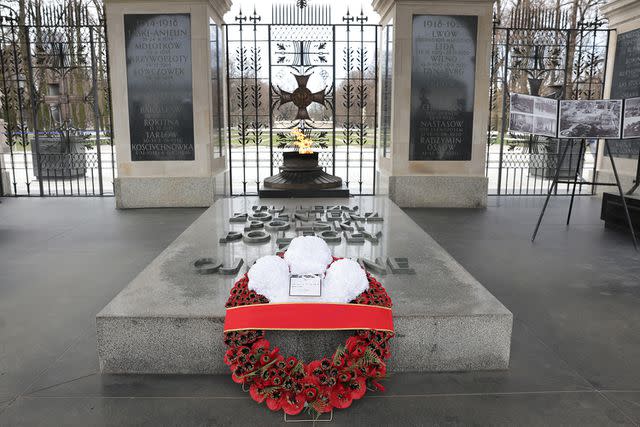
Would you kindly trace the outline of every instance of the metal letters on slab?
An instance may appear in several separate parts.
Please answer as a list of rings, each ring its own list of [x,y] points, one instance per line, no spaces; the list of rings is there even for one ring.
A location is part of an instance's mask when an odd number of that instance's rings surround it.
[[[242,233],[235,231],[228,231],[226,236],[222,238],[219,239],[219,243],[223,244],[226,243],[239,240],[242,238]]]
[[[338,232],[331,230],[325,230],[318,233],[318,237],[319,237],[328,243],[340,243],[341,241],[341,234]]]
[[[391,270],[393,274],[415,274],[415,270],[410,267],[408,258],[394,257],[395,258],[387,258],[387,264]]]
[[[131,157],[132,161],[167,160],[194,160],[194,128],[193,123],[191,45],[191,23],[189,14],[125,14],[124,19],[126,54],[129,121],[131,148]]]
[[[233,265],[228,267],[226,266],[222,266],[219,270],[219,274],[226,275],[234,275],[238,273],[244,262],[245,261],[241,258],[236,258]]]
[[[477,16],[437,15],[414,15],[413,20],[413,43],[412,56],[411,89],[410,144],[409,160],[421,161],[426,160],[471,160],[474,94],[475,80],[475,61],[477,33]]]
[[[290,223],[286,221],[280,220],[273,220],[267,223],[266,222],[265,229],[268,231],[281,231],[288,230],[290,227]]]
[[[270,241],[272,235],[263,230],[251,230],[253,231],[248,231],[243,234],[243,241],[246,243],[262,243]]]
[[[194,266],[196,270],[199,274],[203,274],[203,275],[216,273],[222,267],[222,263],[212,258],[200,258],[194,262]]]
[[[376,258],[375,262],[366,258],[358,258],[358,262],[368,271],[379,274],[383,275],[387,273],[387,270],[384,261],[380,258]]]

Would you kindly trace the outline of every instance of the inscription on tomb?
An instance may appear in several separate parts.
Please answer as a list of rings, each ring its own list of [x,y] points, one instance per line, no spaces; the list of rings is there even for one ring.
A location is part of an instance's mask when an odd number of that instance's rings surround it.
[[[617,99],[630,98],[640,96],[640,29],[617,34],[616,50],[615,54],[610,99]],[[614,155],[618,155],[624,157],[635,157],[637,154],[637,144],[640,143],[640,139],[628,139],[626,140],[609,140],[610,149]]]
[[[409,160],[418,161],[471,160],[475,74],[475,60],[477,33],[477,16],[431,15],[414,15],[413,20],[413,30],[411,88],[410,143]]]
[[[616,99],[636,97],[640,96],[640,29],[618,34],[617,39],[612,80],[611,94],[610,99]]]
[[[248,212],[234,212],[228,219],[230,229],[217,241],[222,245],[243,243],[247,245],[259,245],[270,244],[274,240],[280,253],[286,251],[293,238],[300,236],[316,236],[324,240],[329,245],[339,245],[345,242],[347,246],[361,246],[368,242],[371,245],[377,246],[382,238],[381,226],[385,218],[377,212],[362,212],[358,206],[330,205],[299,206],[289,210],[282,206],[253,205]],[[363,257],[357,258],[360,265],[369,272],[380,274],[416,274],[407,257],[377,257],[373,260]],[[221,274],[230,275],[237,274],[243,265],[250,268],[254,261],[246,263],[242,258],[237,258],[228,266],[213,258],[200,258],[194,262],[195,271],[201,274]]]
[[[138,161],[179,160],[194,160],[194,144],[192,86],[191,26],[189,14],[126,14],[124,18],[130,139],[131,143],[131,160]]]

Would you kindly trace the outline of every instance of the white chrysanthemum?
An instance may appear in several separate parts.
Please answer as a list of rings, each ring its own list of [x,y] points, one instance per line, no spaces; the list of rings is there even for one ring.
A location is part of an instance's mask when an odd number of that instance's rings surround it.
[[[324,240],[315,236],[301,236],[292,239],[287,250],[284,255],[284,259],[289,265],[291,274],[320,274],[324,273],[327,267],[333,260],[330,248]]]
[[[268,298],[270,302],[274,303],[279,302],[286,302],[288,299],[288,294],[290,277],[289,266],[280,256],[270,255],[258,259],[248,272],[248,288]]]
[[[342,259],[334,262],[327,271],[323,285],[321,301],[325,302],[348,303],[354,299],[369,287],[368,279],[365,272],[362,268],[356,261],[349,259]]]

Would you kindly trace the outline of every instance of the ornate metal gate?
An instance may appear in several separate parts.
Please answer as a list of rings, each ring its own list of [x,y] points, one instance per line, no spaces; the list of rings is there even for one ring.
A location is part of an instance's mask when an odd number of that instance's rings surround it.
[[[568,12],[528,9],[524,11],[516,10],[505,23],[494,21],[490,86],[490,120],[486,164],[486,173],[489,178],[490,194],[507,195],[529,194],[534,195],[546,194],[558,161],[560,150],[571,140],[508,133],[509,93],[522,93],[559,99],[602,99],[610,34],[604,21],[596,16],[593,20],[579,22],[572,28]],[[595,174],[595,156],[598,142],[594,140],[585,154],[583,167],[580,175],[588,180]],[[563,176],[574,176],[577,163],[578,149],[577,143],[574,151],[569,151],[561,169]],[[590,185],[579,185],[579,194],[592,194],[594,190]],[[567,184],[556,189],[558,194],[571,194],[571,186]]]
[[[293,5],[274,5],[270,24],[261,24],[262,18],[255,13],[249,16],[239,13],[234,24],[225,25],[227,45],[228,129],[231,194],[256,194],[264,178],[274,174],[282,163],[282,147],[291,137],[291,130],[298,128],[322,146],[319,164],[332,174],[340,176],[354,194],[374,194],[377,135],[376,109],[377,101],[377,60],[378,26],[366,23],[368,18],[362,13],[355,16],[347,12],[342,24],[330,24],[331,12],[327,5],[310,5],[303,8]]]
[[[106,31],[101,10],[89,7],[78,1],[70,1],[57,5],[44,7],[38,2],[28,3],[28,7],[18,12],[0,5],[0,98],[3,124],[0,134],[3,139],[0,143],[0,195],[77,196],[97,196],[113,194],[113,179],[116,175],[114,150],[111,130]]]

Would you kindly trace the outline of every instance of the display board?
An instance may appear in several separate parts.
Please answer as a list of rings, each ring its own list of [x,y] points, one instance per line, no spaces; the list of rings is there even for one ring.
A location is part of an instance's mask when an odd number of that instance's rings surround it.
[[[439,15],[413,15],[411,86],[410,141],[409,160],[416,161],[471,160],[472,148],[473,114],[475,79],[475,60],[477,36],[477,16]]]
[[[558,102],[554,99],[518,94],[511,94],[510,99],[510,103],[511,107],[510,112],[509,131],[529,133],[552,137],[555,137],[557,133],[557,124]]]
[[[194,160],[194,143],[192,87],[191,22],[189,14],[124,14],[124,21],[126,52],[129,124],[131,147],[131,161]]]
[[[559,131],[558,136],[561,138],[620,138],[622,111],[622,100],[560,100],[560,107]]]

